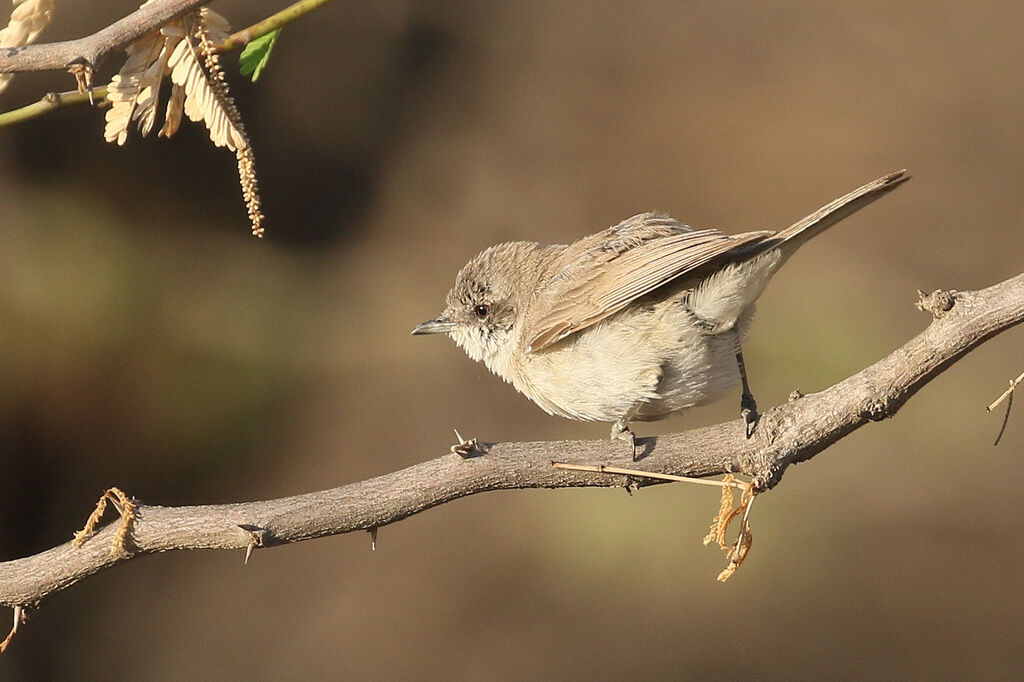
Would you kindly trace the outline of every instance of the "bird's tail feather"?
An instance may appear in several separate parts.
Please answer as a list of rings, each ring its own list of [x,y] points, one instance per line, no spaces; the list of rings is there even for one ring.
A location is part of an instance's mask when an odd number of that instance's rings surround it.
[[[781,242],[783,252],[787,256],[793,252],[802,244],[833,225],[883,196],[910,179],[905,169],[887,175],[872,181],[838,198],[773,236],[771,242]]]

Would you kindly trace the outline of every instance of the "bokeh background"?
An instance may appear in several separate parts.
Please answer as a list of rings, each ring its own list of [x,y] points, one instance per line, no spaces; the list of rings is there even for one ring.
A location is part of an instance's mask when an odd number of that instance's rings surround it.
[[[733,231],[782,226],[877,175],[907,166],[912,182],[804,248],[768,289],[745,351],[755,393],[764,408],[783,401],[792,389],[819,390],[875,361],[921,330],[929,319],[913,307],[916,289],[985,287],[1022,271],[1021,189],[1024,176],[1024,4],[1011,2],[457,2],[337,0],[287,28],[261,81],[254,86],[236,74],[236,54],[225,59],[256,152],[269,233],[263,242],[250,237],[231,156],[190,123],[171,141],[133,137],[123,149],[102,142],[102,111],[70,106],[0,133],[0,560],[30,555],[71,539],[103,489],[115,484],[147,503],[176,505],[264,499],[331,487],[395,470],[444,453],[455,428],[486,440],[605,438],[607,428],[549,417],[442,338],[410,338],[413,325],[437,313],[458,268],[481,247],[503,240],[569,241],[644,210],[664,210],[692,225]],[[45,604],[0,663],[3,679],[707,679],[1014,678],[1024,674],[1019,482],[1024,474],[1024,411],[1015,410],[1001,446],[991,447],[1002,417],[983,410],[1024,366],[1019,328],[983,345],[919,393],[889,422],[869,425],[797,469],[754,509],[754,551],[731,582],[715,583],[724,558],[699,544],[718,502],[715,490],[663,485],[629,497],[621,490],[516,491],[463,499],[382,529],[375,553],[363,533],[261,551],[243,568],[241,553],[193,552],[142,558],[81,583]],[[132,2],[60,3],[46,39],[86,35],[131,9]],[[23,74],[0,99],[5,111],[72,84],[66,74]],[[736,418],[738,395],[663,423],[639,426],[643,435]],[[284,2],[225,0],[213,6],[240,28],[280,8]]]

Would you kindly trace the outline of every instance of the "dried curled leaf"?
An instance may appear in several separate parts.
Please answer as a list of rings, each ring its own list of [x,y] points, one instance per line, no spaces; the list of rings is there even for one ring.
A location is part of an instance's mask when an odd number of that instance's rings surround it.
[[[705,546],[715,542],[725,552],[729,559],[728,565],[718,576],[718,581],[724,582],[735,572],[745,559],[752,545],[752,534],[749,524],[749,514],[755,494],[752,484],[743,484],[743,491],[739,505],[734,508],[734,497],[731,485],[722,486],[719,512],[713,519],[709,533],[702,541]],[[726,538],[729,526],[737,516],[741,517],[739,532],[736,541],[730,545]],[[723,479],[723,483],[730,484],[736,482],[736,477],[730,474]]]
[[[726,551],[729,547],[725,539],[728,525],[733,517],[734,498],[733,489],[730,485],[722,486],[719,511],[713,519],[708,533],[701,542],[706,546],[716,541],[721,549]],[[723,483],[732,483],[736,481],[736,477],[730,474],[723,479]]]
[[[101,496],[83,529],[74,533],[73,546],[80,546],[92,537],[99,522],[104,514],[109,501],[113,504],[121,517],[121,522],[110,549],[111,556],[128,556],[128,546],[133,525],[137,518],[138,504],[117,487],[111,487]]]
[[[104,139],[122,146],[126,141],[130,124],[135,120],[143,136],[147,135],[154,126],[161,82],[167,71],[167,64],[170,52],[176,44],[182,42],[183,29],[179,32],[173,31],[168,35],[158,31],[146,35],[127,48],[128,58],[118,73],[114,75],[107,89],[107,98],[112,104],[105,115]]]
[[[128,59],[108,86],[108,100],[113,104],[106,114],[105,140],[122,145],[126,142],[130,125],[135,122],[143,136],[147,136],[155,124],[162,80],[169,75],[174,83],[165,113],[165,123],[159,133],[166,137],[172,135],[179,127],[182,110],[194,121],[212,121],[211,136],[216,145],[224,146],[228,127],[219,118],[212,91],[207,85],[207,76],[197,58],[201,41],[198,32],[203,27],[212,40],[224,40],[230,29],[227,19],[204,7],[199,14],[181,18],[141,38],[127,48]],[[236,143],[240,136],[233,135],[231,140]],[[174,76],[178,68],[178,79]]]
[[[164,124],[158,134],[158,136],[165,137],[171,137],[179,128],[183,112],[183,108],[185,96],[185,91],[183,87],[176,85],[172,85],[171,92],[166,107]]]
[[[178,130],[183,113],[192,121],[205,123],[214,144],[234,151],[237,159],[240,183],[254,235],[263,237],[262,216],[252,150],[238,111],[229,94],[225,76],[214,45],[227,37],[230,28],[226,19],[208,8],[185,16],[139,39],[127,49],[128,59],[109,85],[107,98],[113,104],[106,114],[105,140],[124,145],[132,122],[137,124],[143,136],[147,135],[155,124],[161,84],[164,77],[168,75],[172,84],[165,111],[165,121],[159,132],[159,136],[170,137]]]
[[[19,47],[33,43],[50,21],[55,7],[55,0],[13,0],[14,7],[8,25],[0,31],[0,47]],[[0,74],[0,93],[6,88],[14,74]]]

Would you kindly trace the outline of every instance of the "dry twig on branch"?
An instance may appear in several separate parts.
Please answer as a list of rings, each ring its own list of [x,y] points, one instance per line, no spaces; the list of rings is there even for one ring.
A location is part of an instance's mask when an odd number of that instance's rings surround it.
[[[821,392],[800,396],[765,413],[753,438],[747,440],[739,420],[671,435],[638,439],[644,455],[636,465],[620,444],[604,441],[508,443],[482,443],[472,458],[453,453],[386,475],[325,491],[260,502],[173,508],[136,503],[128,533],[126,523],[107,525],[78,546],[70,542],[31,557],[0,563],[0,603],[25,610],[87,577],[143,554],[184,549],[235,549],[244,551],[359,530],[372,530],[461,497],[491,490],[655,484],[655,480],[624,479],[602,473],[551,466],[554,460],[570,464],[603,464],[694,477],[731,473],[751,476],[755,490],[768,490],[778,483],[789,465],[805,461],[866,423],[891,417],[918,390],[979,344],[1024,320],[1024,278],[1024,273],[981,291],[932,294],[921,304],[934,318],[927,329],[873,365]],[[124,536],[123,551],[110,551],[119,532]]]
[[[1002,424],[993,445],[998,445],[1005,431],[1009,421],[1013,400],[1013,395],[1017,387],[1024,382],[1024,372],[1009,381],[1009,387],[994,401],[985,408],[990,413],[1005,399],[1007,403]]]

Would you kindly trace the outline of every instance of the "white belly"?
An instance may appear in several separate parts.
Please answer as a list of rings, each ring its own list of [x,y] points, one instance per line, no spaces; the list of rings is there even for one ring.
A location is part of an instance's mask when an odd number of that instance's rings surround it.
[[[681,409],[711,402],[720,397],[738,382],[738,371],[735,358],[737,338],[734,332],[710,333],[702,327],[680,298],[671,298],[649,308],[630,308],[569,338],[547,350],[523,356],[523,362],[529,366],[521,379],[512,381],[517,388],[549,413],[579,420],[613,422],[628,415],[630,419],[655,420]],[[753,309],[736,327],[744,333]]]

